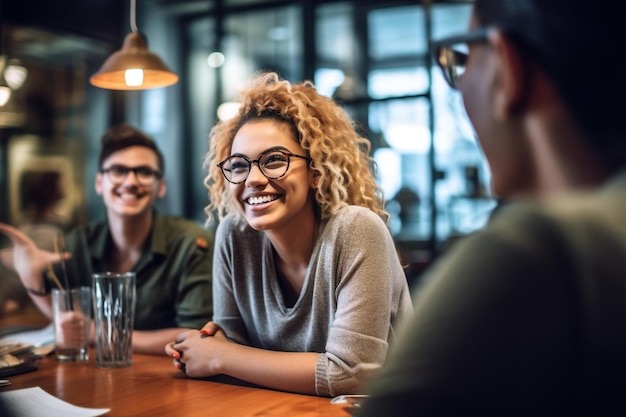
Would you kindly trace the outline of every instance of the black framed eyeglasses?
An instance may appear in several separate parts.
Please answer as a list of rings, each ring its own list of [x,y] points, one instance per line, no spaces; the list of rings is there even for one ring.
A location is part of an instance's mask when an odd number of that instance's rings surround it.
[[[234,154],[216,165],[220,168],[226,180],[234,184],[243,183],[247,179],[253,164],[257,164],[263,175],[269,179],[277,179],[283,177],[288,171],[290,164],[290,158],[294,157],[306,160],[311,162],[311,157],[294,154],[284,149],[271,148],[262,152],[256,160],[250,160],[247,156],[240,154]]]
[[[142,185],[152,185],[158,179],[162,178],[162,173],[147,166],[130,167],[122,165],[113,165],[109,167],[101,169],[99,173],[106,174],[109,179],[112,183],[117,185],[123,183],[130,172],[133,172],[138,182]]]
[[[458,89],[458,81],[465,71],[468,58],[469,49],[468,45],[472,43],[481,42],[485,42],[488,38],[491,28],[480,28],[466,33],[452,36],[431,42],[431,49],[435,61],[442,71],[445,79],[451,88]]]

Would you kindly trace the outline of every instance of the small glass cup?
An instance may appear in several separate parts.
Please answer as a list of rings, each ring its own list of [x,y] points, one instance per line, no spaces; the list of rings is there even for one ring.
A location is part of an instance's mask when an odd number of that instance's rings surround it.
[[[56,289],[52,289],[52,303],[56,358],[61,361],[66,361],[75,362],[88,360],[89,356],[88,354],[90,339],[91,315],[91,300],[92,302],[91,289],[88,287],[80,287],[68,290]]]

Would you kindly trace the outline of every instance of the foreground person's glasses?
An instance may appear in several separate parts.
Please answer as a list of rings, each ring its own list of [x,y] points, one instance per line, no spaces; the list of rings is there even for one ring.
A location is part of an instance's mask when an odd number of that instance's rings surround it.
[[[125,181],[126,178],[130,172],[134,173],[137,180],[141,185],[152,185],[156,180],[162,177],[162,173],[146,166],[133,167],[129,167],[121,165],[112,165],[111,167],[99,170],[101,173],[107,175],[110,181],[114,184],[120,184]]]
[[[480,28],[466,33],[445,38],[431,43],[432,50],[435,61],[442,71],[446,82],[454,89],[458,89],[458,81],[465,71],[468,55],[468,44],[478,42],[483,42],[487,40],[490,28]]]
[[[262,173],[269,179],[277,179],[283,177],[286,173],[290,164],[290,158],[293,157],[304,159],[310,162],[311,158],[305,156],[294,154],[284,150],[268,149],[260,154],[257,160],[250,160],[247,156],[239,154],[232,155],[216,165],[220,168],[226,180],[234,184],[238,184],[246,181],[251,169],[252,165],[256,163]]]

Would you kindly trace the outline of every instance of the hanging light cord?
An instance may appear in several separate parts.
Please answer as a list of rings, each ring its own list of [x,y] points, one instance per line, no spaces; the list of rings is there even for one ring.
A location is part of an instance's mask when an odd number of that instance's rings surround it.
[[[130,0],[130,6],[131,4],[130,13],[130,23],[132,32],[138,32],[138,29],[136,23],[136,0]]]

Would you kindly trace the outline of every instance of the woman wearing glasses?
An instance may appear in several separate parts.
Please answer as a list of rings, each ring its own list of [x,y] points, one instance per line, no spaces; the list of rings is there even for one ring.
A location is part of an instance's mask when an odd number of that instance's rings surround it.
[[[407,283],[386,224],[382,198],[371,171],[368,141],[356,134],[346,113],[329,98],[321,96],[309,82],[292,85],[271,73],[258,77],[243,95],[241,107],[236,117],[217,125],[212,131],[206,165],[209,171],[206,181],[210,196],[209,215],[215,210],[221,221],[217,229],[214,262],[214,319],[201,331],[181,333],[166,349],[176,366],[192,377],[206,377],[224,374],[255,384],[281,390],[324,396],[355,393],[384,361],[389,343],[393,341],[398,320],[411,309]]]
[[[55,275],[62,279],[67,276],[71,287],[84,285],[91,286],[91,273],[106,272],[136,272],[137,300],[133,338],[133,350],[137,352],[162,354],[164,345],[183,329],[201,327],[212,315],[211,278],[213,234],[198,225],[185,219],[160,215],[154,208],[155,202],[166,194],[163,156],[153,140],[143,133],[126,124],[111,127],[103,137],[95,186],[96,192],[101,195],[106,209],[106,221],[94,222],[70,231],[64,238],[67,251],[72,255],[62,264],[57,254],[40,249],[24,234],[8,225],[0,224],[0,231],[5,233],[13,240],[13,265],[32,299],[44,314],[51,318],[51,305],[50,288],[55,285],[41,278],[49,263],[55,263]]]
[[[626,141],[623,68],[612,60],[623,52],[626,28],[616,2],[577,0],[475,0],[470,32],[434,42],[435,57],[451,87],[458,88],[492,171],[494,195],[511,201],[493,217],[487,228],[458,243],[427,272],[427,282],[415,299],[415,313],[407,322],[383,369],[368,391],[373,395],[362,404],[358,417],[402,416],[626,416]]]

